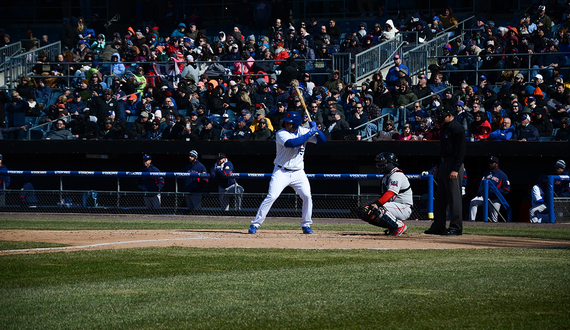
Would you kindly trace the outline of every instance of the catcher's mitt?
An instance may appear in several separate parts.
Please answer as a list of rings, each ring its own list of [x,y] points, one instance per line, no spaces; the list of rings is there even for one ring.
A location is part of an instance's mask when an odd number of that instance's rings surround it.
[[[364,221],[369,222],[374,222],[377,220],[378,216],[377,209],[373,208],[372,208],[368,205],[366,206],[362,206],[357,209],[357,213],[358,217]]]

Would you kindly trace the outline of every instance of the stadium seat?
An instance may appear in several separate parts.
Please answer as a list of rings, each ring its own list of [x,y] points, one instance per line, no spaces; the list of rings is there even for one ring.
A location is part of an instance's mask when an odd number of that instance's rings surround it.
[[[186,116],[188,110],[186,109],[181,109],[183,110],[178,110],[179,114],[184,115],[182,116]]]
[[[127,116],[127,127],[128,129],[132,129],[133,124],[136,120],[139,117],[137,116]]]
[[[40,103],[43,107],[47,107],[46,106],[51,99],[50,97],[50,99],[46,98],[37,98],[36,101],[39,106]]]
[[[32,116],[26,116],[25,119],[26,124],[29,125],[28,129],[32,127],[37,125],[38,119],[40,117]]]
[[[399,109],[397,108],[383,108],[381,114],[382,116],[388,114],[390,115],[380,120],[379,121],[379,129],[383,129],[384,123],[387,118],[393,120],[394,122],[395,129],[398,129],[399,123],[398,124],[399,113]]]
[[[61,92],[52,92],[52,94],[49,101],[46,103],[48,104],[44,104],[44,109],[48,109],[46,108],[54,104],[58,100],[56,99],[64,93]]]
[[[218,114],[212,114],[211,116],[218,125],[221,123],[222,117]]]

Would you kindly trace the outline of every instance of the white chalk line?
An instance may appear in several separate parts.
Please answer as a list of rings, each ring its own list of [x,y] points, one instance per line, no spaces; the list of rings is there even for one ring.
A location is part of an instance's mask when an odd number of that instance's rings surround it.
[[[4,250],[0,251],[0,254],[11,253],[25,252],[44,251],[61,250],[80,249],[94,248],[104,246],[116,245],[127,244],[146,243],[151,242],[176,241],[189,240],[212,239],[221,239],[219,238],[214,238],[210,237],[200,236],[201,237],[189,238],[160,239],[148,240],[126,241],[101,243],[79,246],[54,247],[46,248],[21,249],[13,250]]]

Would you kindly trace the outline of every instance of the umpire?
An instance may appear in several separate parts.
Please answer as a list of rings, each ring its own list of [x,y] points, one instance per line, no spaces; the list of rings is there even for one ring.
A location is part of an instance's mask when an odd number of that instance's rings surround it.
[[[464,168],[463,163],[466,147],[464,129],[460,123],[454,120],[454,114],[453,110],[446,108],[439,108],[437,114],[437,119],[441,127],[440,141],[441,149],[440,151],[442,160],[438,167],[436,175],[438,186],[437,192],[435,198],[434,221],[430,228],[424,234],[445,235],[462,235],[462,181],[464,174]],[[447,208],[449,207],[450,226],[446,230]]]

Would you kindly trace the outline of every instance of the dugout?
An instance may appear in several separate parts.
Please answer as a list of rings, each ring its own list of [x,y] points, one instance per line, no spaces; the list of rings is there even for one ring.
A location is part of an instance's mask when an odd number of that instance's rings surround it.
[[[136,171],[142,167],[141,157],[145,153],[153,155],[155,165],[162,171],[182,171],[187,164],[189,151],[194,149],[199,152],[201,160],[208,170],[215,160],[215,155],[223,151],[233,163],[237,172],[268,173],[272,171],[275,152],[274,142],[251,141],[245,142],[223,141],[148,141],[144,140],[106,141],[24,141],[0,140],[0,152],[4,157],[4,164],[12,170]],[[476,192],[483,172],[488,168],[488,156],[497,156],[500,160],[500,167],[509,177],[512,187],[511,193],[506,197],[513,209],[513,220],[518,221],[520,205],[527,197],[531,186],[536,182],[539,174],[551,172],[557,159],[564,159],[569,154],[570,146],[568,142],[529,142],[507,141],[499,142],[480,141],[467,143],[467,153],[465,165],[468,176],[468,199],[472,198]],[[349,173],[374,173],[374,157],[378,152],[389,151],[398,154],[401,167],[407,174],[418,174],[431,168],[439,162],[439,141],[393,141],[383,142],[331,141],[322,146],[308,145],[305,157],[306,173],[324,173],[328,174]],[[312,181],[312,193],[350,193],[355,191],[356,181]],[[66,178],[65,185],[68,189],[79,189],[108,190],[110,185],[117,185],[112,179],[90,178],[80,179]],[[240,182],[248,192],[267,192],[268,181],[249,180]],[[379,185],[375,182],[363,183],[363,193],[374,192]],[[23,184],[23,178],[13,177],[10,189],[19,189]],[[121,189],[135,189],[134,180],[121,182]],[[52,182],[44,177],[42,189],[55,189]],[[424,187],[414,187],[414,194],[421,194]],[[172,190],[167,181],[166,191]]]

